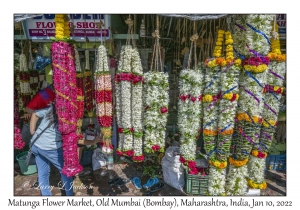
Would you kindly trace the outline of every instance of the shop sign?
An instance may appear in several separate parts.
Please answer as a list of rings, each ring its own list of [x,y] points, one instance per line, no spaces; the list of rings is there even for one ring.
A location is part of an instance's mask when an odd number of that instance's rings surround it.
[[[110,37],[110,33],[109,29],[110,25],[110,20],[109,22],[110,17],[109,15],[89,14],[69,14],[70,21],[69,22],[69,26],[75,25],[74,34],[74,39],[83,39],[87,36],[88,37],[96,37],[99,41],[101,38],[106,39]],[[54,22],[55,14],[43,14],[45,15],[38,16],[27,20],[26,24],[28,36],[32,39],[48,39],[51,37],[55,36],[55,20]],[[101,31],[97,26],[101,19],[104,24]],[[72,32],[71,35],[72,37]]]

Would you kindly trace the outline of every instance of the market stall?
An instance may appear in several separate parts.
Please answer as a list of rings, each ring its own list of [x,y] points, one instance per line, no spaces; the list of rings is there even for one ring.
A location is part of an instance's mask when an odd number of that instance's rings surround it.
[[[53,84],[55,95],[55,107],[58,119],[58,128],[62,136],[62,143],[64,158],[64,166],[62,173],[69,177],[75,177],[88,175],[101,176],[109,173],[108,186],[125,186],[130,182],[137,190],[146,189],[152,193],[162,190],[167,185],[188,194],[208,196],[240,196],[249,194],[253,190],[266,190],[265,171],[272,165],[267,157],[277,143],[275,137],[281,141],[285,133],[285,122],[281,117],[285,112],[285,91],[286,58],[284,46],[285,37],[277,24],[283,16],[258,14],[246,15],[186,15],[172,14],[150,15],[48,14],[42,15],[15,15],[15,33],[14,86],[14,149],[17,154],[28,151],[30,116],[26,117],[26,106],[32,98],[49,84]],[[115,173],[118,164],[130,164],[136,172],[131,180],[120,177]],[[26,175],[26,167],[19,156],[18,164],[23,165],[22,174]],[[97,143],[93,142],[99,134],[102,140]]]

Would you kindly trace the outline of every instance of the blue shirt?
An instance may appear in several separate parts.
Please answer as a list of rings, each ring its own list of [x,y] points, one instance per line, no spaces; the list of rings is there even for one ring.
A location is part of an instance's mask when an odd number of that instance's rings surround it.
[[[35,141],[34,145],[39,148],[43,150],[54,150],[60,148],[62,145],[62,138],[60,133],[58,130],[57,125],[53,124],[50,127],[45,130],[39,138]],[[41,119],[41,122],[32,138],[31,139],[31,144],[38,134],[40,134],[49,124],[49,120],[47,114],[51,116],[52,108],[53,110],[52,106],[46,108],[34,111],[36,112],[37,117]]]

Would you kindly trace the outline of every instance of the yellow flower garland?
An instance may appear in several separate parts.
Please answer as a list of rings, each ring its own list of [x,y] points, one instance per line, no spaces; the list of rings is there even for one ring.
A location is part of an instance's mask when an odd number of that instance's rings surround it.
[[[230,164],[235,165],[233,166],[240,167],[246,165],[248,161],[248,158],[247,158],[243,160],[235,160],[231,157],[229,157],[229,160]]]
[[[209,160],[209,163],[213,166],[220,169],[223,169],[227,167],[227,161],[223,162],[216,160],[217,161]]]
[[[254,148],[251,152],[251,155],[257,157],[259,153],[259,151],[255,149]],[[261,152],[266,156],[263,158],[266,158],[268,154],[265,152]]]
[[[231,100],[233,96],[233,93],[227,93],[229,94],[225,94],[221,97],[224,99]],[[239,98],[239,94],[236,94],[236,96],[235,100],[237,101]]]
[[[87,77],[92,75],[92,72],[89,70],[85,70],[84,73],[84,77]]]
[[[277,121],[271,120],[267,120],[267,123],[266,120],[263,120],[262,125],[266,127],[269,127],[270,125],[275,126],[276,122]]]
[[[64,18],[68,15],[62,14],[56,14],[54,20],[56,24],[55,31],[55,37],[58,39],[68,38],[70,37],[70,33],[69,22]]]
[[[253,189],[259,189],[263,190],[266,189],[267,185],[268,184],[264,181],[263,183],[255,183],[253,180],[249,179],[246,181],[248,182],[248,186]]]
[[[216,47],[215,45],[213,56],[218,58],[219,57],[222,55],[222,46],[224,39],[224,32],[225,34],[224,30],[219,30],[218,33],[218,37],[216,43]]]
[[[261,73],[263,72],[268,68],[266,64],[261,64],[257,66],[249,65],[244,65],[245,70],[256,73]]]
[[[253,119],[254,123],[261,123],[260,120],[262,119],[256,116],[251,116],[252,120],[250,118],[246,113],[241,113],[237,115],[237,118],[239,121],[244,120],[250,122],[252,122]]]

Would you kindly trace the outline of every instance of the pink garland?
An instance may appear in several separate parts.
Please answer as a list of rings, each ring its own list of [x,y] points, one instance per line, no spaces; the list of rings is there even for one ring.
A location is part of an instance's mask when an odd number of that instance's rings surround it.
[[[56,93],[56,102],[55,104],[58,117],[58,130],[61,132],[63,141],[64,161],[64,166],[62,172],[64,174],[68,177],[75,175],[82,170],[82,166],[79,163],[77,149],[77,138],[76,131],[78,118],[77,111],[78,108],[76,98],[77,100],[76,76],[75,59],[75,55],[74,46],[70,44],[61,41],[59,42],[54,42],[52,45],[52,56],[53,64],[52,62],[53,76],[54,86]]]

